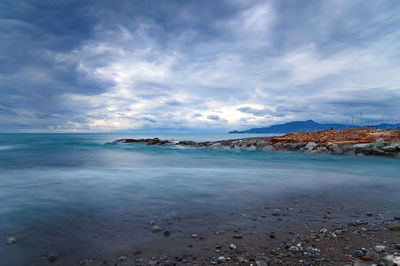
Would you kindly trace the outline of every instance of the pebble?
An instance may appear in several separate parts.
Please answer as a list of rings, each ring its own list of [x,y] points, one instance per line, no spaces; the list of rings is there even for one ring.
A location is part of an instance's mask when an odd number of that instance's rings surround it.
[[[280,216],[281,214],[281,210],[277,209],[275,209],[272,211],[272,215],[275,216]]]
[[[199,236],[196,234],[192,234],[191,237],[193,238],[197,238]]]
[[[270,238],[273,239],[275,238],[275,233],[274,232],[270,232],[269,235]]]
[[[83,266],[89,265],[91,261],[88,259],[83,259],[79,261],[80,266],[81,265],[85,265]]]
[[[152,232],[155,233],[162,231],[162,228],[159,226],[156,225],[152,227]]]
[[[16,238],[11,236],[11,237],[8,238],[7,243],[8,244],[10,245],[11,244],[17,243],[15,242],[17,241]]]
[[[400,243],[398,243],[393,246],[397,249],[400,249]]]
[[[394,257],[391,255],[387,255],[382,259],[387,263],[393,263]]]
[[[48,261],[51,262],[55,262],[58,258],[58,254],[55,252],[53,252],[49,254],[48,257]]]
[[[390,226],[390,231],[400,231],[400,225],[395,225],[391,227]]]
[[[352,256],[355,258],[362,258],[365,254],[364,252],[360,250],[357,250],[353,252]]]
[[[225,262],[225,260],[226,260],[224,256],[220,256],[219,258],[218,256],[218,261],[221,262]]]
[[[171,231],[165,231],[163,234],[164,237],[169,237],[171,233],[169,232]]]
[[[380,252],[384,251],[386,247],[383,245],[376,245],[375,247],[374,245],[374,250],[378,252]]]
[[[219,243],[216,245],[216,249],[220,249],[224,246],[220,243]]]
[[[268,266],[267,262],[263,260],[256,260],[256,265],[259,266]]]
[[[153,266],[157,265],[158,263],[158,261],[154,260],[150,260],[148,263],[148,265]]]
[[[231,243],[229,247],[231,248],[229,249],[235,249],[233,250],[237,249],[237,246],[235,244]]]
[[[121,262],[126,260],[129,258],[126,256],[121,256],[117,258],[117,261]]]

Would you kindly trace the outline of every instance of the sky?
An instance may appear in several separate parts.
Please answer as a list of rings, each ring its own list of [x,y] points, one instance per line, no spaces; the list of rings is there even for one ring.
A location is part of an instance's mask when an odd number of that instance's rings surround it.
[[[350,122],[353,116],[356,124],[362,111],[364,122],[391,122],[400,120],[400,0],[375,1],[355,0],[243,1],[231,0],[131,1],[1,0],[0,5],[0,132],[100,132],[157,130],[222,131],[260,127],[292,121],[312,119],[319,122]]]

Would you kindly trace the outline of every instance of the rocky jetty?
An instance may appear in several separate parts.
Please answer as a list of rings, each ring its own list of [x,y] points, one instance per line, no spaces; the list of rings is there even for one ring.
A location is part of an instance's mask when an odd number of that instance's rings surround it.
[[[349,129],[344,130],[326,130],[311,132],[300,132],[287,134],[283,136],[236,139],[206,142],[160,140],[159,138],[147,139],[118,139],[111,144],[124,143],[147,143],[147,145],[178,146],[199,147],[215,149],[228,150],[261,151],[298,151],[307,153],[322,154],[351,155],[366,156],[364,155],[387,156],[400,158],[400,130],[383,130]]]

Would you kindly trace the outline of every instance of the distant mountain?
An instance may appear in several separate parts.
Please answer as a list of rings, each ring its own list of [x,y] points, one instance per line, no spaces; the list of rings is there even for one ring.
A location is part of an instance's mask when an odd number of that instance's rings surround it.
[[[288,133],[297,132],[301,131],[306,132],[314,131],[318,130],[341,129],[351,128],[352,126],[341,124],[334,123],[328,124],[321,124],[316,122],[312,120],[305,121],[296,121],[277,125],[273,125],[269,127],[257,128],[253,128],[248,130],[240,131],[231,131],[228,133]],[[390,129],[399,128],[400,124],[390,124],[384,123],[382,124],[376,125],[376,129]],[[353,128],[358,128],[361,126],[353,126]]]

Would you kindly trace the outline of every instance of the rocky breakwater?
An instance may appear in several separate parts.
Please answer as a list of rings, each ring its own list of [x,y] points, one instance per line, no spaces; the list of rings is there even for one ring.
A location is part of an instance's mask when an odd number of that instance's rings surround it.
[[[178,146],[197,147],[226,150],[263,151],[297,151],[314,154],[356,155],[361,156],[375,155],[376,156],[387,156],[400,158],[400,130],[383,131],[355,129],[347,130],[335,130],[293,133],[277,137],[263,137],[226,140],[207,142],[161,140],[159,138],[145,139],[122,139],[112,142],[112,144],[121,143],[147,143],[147,145]]]

